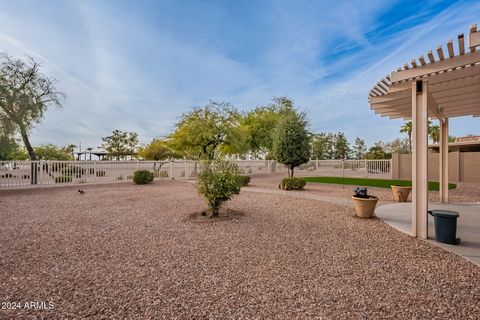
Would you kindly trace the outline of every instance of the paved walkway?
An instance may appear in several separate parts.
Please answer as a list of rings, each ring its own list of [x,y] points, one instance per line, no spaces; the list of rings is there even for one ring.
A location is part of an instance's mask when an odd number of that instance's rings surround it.
[[[461,256],[480,266],[480,203],[476,203],[452,203],[448,204],[432,203],[429,204],[429,209],[442,209],[455,211],[459,212],[460,216],[457,222],[457,236],[461,238],[461,243],[458,245],[451,245],[435,242],[434,218],[428,214],[428,226],[429,242]],[[399,230],[411,235],[411,203],[396,203],[381,206],[377,208],[375,214],[385,222]]]

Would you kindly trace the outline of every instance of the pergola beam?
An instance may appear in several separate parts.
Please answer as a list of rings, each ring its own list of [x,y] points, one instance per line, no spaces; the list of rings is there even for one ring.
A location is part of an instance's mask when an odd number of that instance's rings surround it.
[[[444,82],[454,81],[455,80],[464,79],[470,77],[479,76],[480,72],[480,65],[476,65],[472,66],[468,66],[460,69],[451,70],[437,74],[431,75],[428,77],[430,86],[440,84]],[[397,92],[406,90],[411,91],[411,81],[403,81],[405,82],[396,83],[392,84],[389,89],[389,94]]]
[[[442,122],[445,120],[445,117],[439,109],[438,105],[432,95],[428,89],[427,91],[428,96],[427,103],[428,111],[436,117],[434,118],[436,118]]]
[[[460,79],[452,81],[439,83],[431,85],[430,84],[430,89],[432,93],[443,92],[447,90],[452,90],[466,87],[476,85],[480,85],[480,75],[477,75],[477,76],[465,78]]]
[[[480,62],[480,52],[475,51],[462,55],[456,56],[455,59],[442,59],[434,63],[430,63],[416,68],[399,71],[394,71],[391,75],[391,79],[392,83],[400,82],[400,81],[412,79],[419,77],[453,69]]]
[[[462,95],[460,98],[455,96],[450,96],[436,99],[437,103],[440,105],[443,103],[454,102],[458,101],[462,101],[474,98],[478,98],[480,102],[480,92],[472,92],[474,93],[470,93]]]
[[[378,96],[370,97],[370,102],[371,104],[375,104],[382,103],[394,100],[400,98],[410,97],[411,93],[410,91],[404,90],[405,91],[400,91],[393,93],[389,93],[388,95],[382,96]]]

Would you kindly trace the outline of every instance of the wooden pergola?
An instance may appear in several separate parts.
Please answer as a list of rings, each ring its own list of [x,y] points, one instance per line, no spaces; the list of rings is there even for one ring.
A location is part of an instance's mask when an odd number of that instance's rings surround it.
[[[393,119],[407,119],[412,121],[412,235],[416,237],[427,238],[428,179],[427,175],[428,171],[427,163],[428,151],[428,118],[437,118],[440,122],[440,201],[444,203],[448,202],[448,121],[450,117],[467,116],[480,117],[480,50],[475,50],[480,44],[480,34],[475,23],[470,29],[467,45],[464,34],[459,34],[456,41],[449,40],[445,48],[438,46],[434,52],[430,51],[424,56],[412,60],[379,81],[369,93],[369,101],[372,109],[376,114]]]

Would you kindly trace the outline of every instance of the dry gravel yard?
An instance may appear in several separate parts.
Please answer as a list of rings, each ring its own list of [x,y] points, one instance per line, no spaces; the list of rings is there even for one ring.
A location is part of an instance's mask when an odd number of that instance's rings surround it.
[[[85,195],[77,195],[77,188],[55,188],[36,190],[0,192],[0,301],[50,301],[56,307],[51,310],[0,310],[0,318],[17,318],[31,315],[40,318],[127,318],[131,319],[252,318],[292,319],[296,318],[357,319],[391,318],[400,319],[480,319],[480,268],[444,250],[398,232],[377,219],[363,220],[355,218],[353,208],[307,199],[285,198],[281,195],[244,192],[228,205],[229,216],[218,221],[191,214],[202,210],[205,206],[190,183],[166,181],[144,186],[121,184],[83,187]],[[263,179],[253,179],[253,185],[268,187]]]

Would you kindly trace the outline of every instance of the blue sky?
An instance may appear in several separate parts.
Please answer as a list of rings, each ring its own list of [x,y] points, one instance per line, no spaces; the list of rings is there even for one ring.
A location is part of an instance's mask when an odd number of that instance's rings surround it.
[[[370,110],[366,96],[374,83],[397,67],[468,30],[472,23],[480,22],[480,1],[284,1],[280,0],[238,1],[130,1],[98,0],[68,1],[0,0],[0,50],[21,58],[30,55],[44,64],[43,72],[56,78],[58,88],[67,94],[63,109],[49,109],[44,120],[31,134],[34,144],[52,143],[62,145],[81,142],[84,147],[101,145],[101,138],[115,129],[138,132],[143,143],[170,132],[180,114],[211,100],[227,101],[243,111],[266,104],[275,96],[288,96],[311,117],[311,130],[321,132],[344,131],[352,142],[358,135],[371,144],[378,140],[388,141],[399,136],[398,129],[402,122],[379,117]],[[452,119],[451,130],[454,135],[480,134],[480,118]]]

